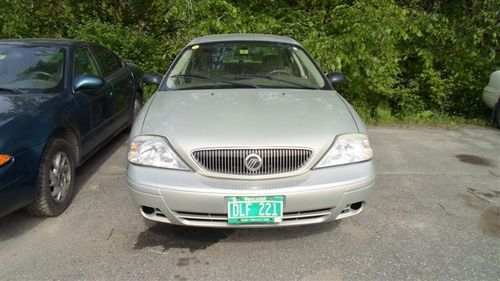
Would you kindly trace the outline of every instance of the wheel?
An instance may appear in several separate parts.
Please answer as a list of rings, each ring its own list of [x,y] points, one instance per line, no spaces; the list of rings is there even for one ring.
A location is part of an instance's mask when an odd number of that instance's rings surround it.
[[[56,216],[62,213],[70,204],[74,196],[75,189],[74,185],[75,165],[75,159],[74,152],[65,140],[61,139],[51,139],[48,142],[41,158],[38,173],[36,197],[34,202],[26,208],[32,215],[43,216]]]

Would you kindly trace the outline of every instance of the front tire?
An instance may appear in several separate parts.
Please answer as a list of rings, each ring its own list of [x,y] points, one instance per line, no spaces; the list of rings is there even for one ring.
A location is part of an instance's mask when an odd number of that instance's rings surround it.
[[[73,199],[75,191],[74,183],[75,179],[75,155],[73,150],[64,139],[52,139],[47,142],[46,147],[42,155],[38,171],[37,190],[35,201],[27,207],[28,212],[37,216],[56,216],[60,214],[69,206]]]

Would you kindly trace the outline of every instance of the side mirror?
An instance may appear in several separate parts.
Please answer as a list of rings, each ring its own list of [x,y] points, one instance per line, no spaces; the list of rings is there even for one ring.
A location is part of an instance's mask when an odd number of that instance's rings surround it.
[[[99,77],[90,75],[83,75],[76,78],[75,85],[75,92],[83,90],[94,90],[99,88],[103,86],[105,83],[103,79]]]
[[[149,73],[143,76],[145,77],[143,79],[144,83],[151,85],[160,85],[161,81],[162,81],[163,77],[161,74],[155,73]]]
[[[331,72],[326,75],[326,76],[328,80],[332,85],[336,85],[345,83],[347,81],[347,77],[342,73],[340,72]]]

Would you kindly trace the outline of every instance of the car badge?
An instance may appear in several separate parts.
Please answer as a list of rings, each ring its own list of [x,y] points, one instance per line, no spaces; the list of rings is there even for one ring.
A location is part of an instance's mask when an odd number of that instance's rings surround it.
[[[261,157],[257,154],[253,153],[248,155],[247,155],[244,162],[245,166],[249,171],[254,172],[258,170],[262,167],[263,161]]]

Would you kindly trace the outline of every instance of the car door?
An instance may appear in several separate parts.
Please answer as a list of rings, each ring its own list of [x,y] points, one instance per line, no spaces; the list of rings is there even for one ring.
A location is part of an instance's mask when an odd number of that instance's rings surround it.
[[[119,129],[130,121],[130,110],[133,100],[134,91],[133,86],[134,86],[132,73],[129,70],[118,56],[108,49],[101,46],[94,46],[92,49],[96,55],[101,68],[105,74],[107,81],[112,84],[114,90],[113,97],[115,101],[116,111],[113,121]]]
[[[80,125],[81,142],[83,155],[88,153],[105,140],[109,132],[111,124],[109,121],[115,114],[116,110],[112,84],[105,79],[105,83],[101,88],[94,90],[84,90],[75,92],[75,98],[79,106],[80,114]],[[92,51],[87,47],[80,47],[75,50],[73,61],[73,84],[75,84],[78,78],[84,75],[91,75],[99,77],[103,77],[102,72]]]

